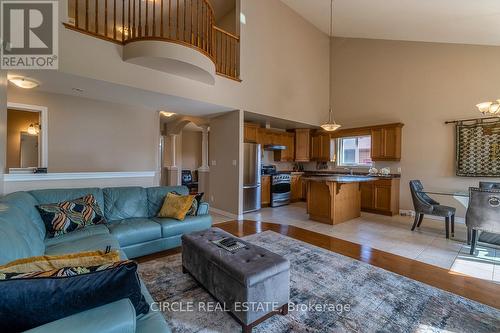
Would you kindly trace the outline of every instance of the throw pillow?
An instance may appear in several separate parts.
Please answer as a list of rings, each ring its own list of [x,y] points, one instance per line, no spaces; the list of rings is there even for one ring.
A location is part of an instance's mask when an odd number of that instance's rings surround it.
[[[164,200],[163,205],[159,212],[158,217],[163,218],[172,218],[183,221],[186,215],[191,207],[193,203],[194,196],[192,195],[180,196],[176,194],[172,193],[168,193]]]
[[[36,206],[46,227],[48,235],[51,237],[62,235],[89,225],[100,224],[107,223],[98,204],[94,196],[90,194],[78,199],[51,204],[45,204]]]
[[[149,306],[142,295],[140,282],[137,272],[137,264],[129,260],[99,266],[62,268],[45,272],[17,273],[0,274],[0,293],[2,300],[0,304],[0,321],[3,332],[15,332],[24,331],[77,313],[125,298],[129,298],[136,309],[137,315],[149,312]]]
[[[41,256],[18,259],[0,267],[0,273],[26,273],[40,271],[48,271],[68,267],[88,267],[114,263],[120,261],[120,255],[118,250],[109,252],[99,251],[92,251],[52,256]]]
[[[200,207],[201,200],[204,194],[204,192],[202,192],[194,195],[194,199],[193,200],[192,205],[188,211],[186,215],[192,216],[196,216],[198,211],[199,205]],[[179,196],[183,196],[177,192],[176,193],[175,191],[171,193],[178,195]]]

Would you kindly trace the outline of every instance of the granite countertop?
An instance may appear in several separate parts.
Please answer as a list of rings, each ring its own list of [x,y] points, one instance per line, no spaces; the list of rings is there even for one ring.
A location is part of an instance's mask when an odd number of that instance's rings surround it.
[[[347,175],[345,176],[304,176],[301,178],[309,181],[324,182],[350,183],[369,182],[378,180],[379,179],[378,177],[364,176],[358,176],[354,175],[354,176]]]
[[[315,171],[305,171],[305,176],[327,176],[334,175],[336,176],[341,175],[352,176],[347,172],[328,170],[319,170]],[[356,176],[361,176],[365,177],[367,176],[385,179],[400,178],[401,176],[400,174],[396,174],[382,175],[381,174],[371,175],[366,172],[358,172],[354,171],[353,175]]]

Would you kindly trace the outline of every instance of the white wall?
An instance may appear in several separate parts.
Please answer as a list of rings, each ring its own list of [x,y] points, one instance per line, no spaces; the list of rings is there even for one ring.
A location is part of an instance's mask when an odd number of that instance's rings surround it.
[[[408,184],[410,179],[421,179],[425,186],[453,190],[467,190],[469,186],[477,186],[481,178],[455,177],[455,149],[454,126],[443,124],[448,120],[475,118],[481,117],[475,106],[479,102],[500,98],[500,81],[491,78],[500,77],[500,47],[477,46],[467,45],[358,39],[335,38],[333,53],[333,83],[332,90],[336,120],[345,127],[352,127],[397,122],[405,123],[403,130],[402,157],[400,163],[376,163],[377,167],[390,166],[394,172],[398,167],[402,167],[401,190],[401,209],[413,209]],[[437,197],[439,202],[461,208],[457,215],[464,216],[463,206],[456,200],[444,197]],[[497,177],[494,181],[500,181]]]
[[[155,110],[141,109],[119,104],[110,103],[78,97],[25,90],[9,86],[8,93],[8,102],[38,105],[48,107],[48,162],[49,172],[91,172],[114,171],[156,171],[158,166],[159,120],[158,114]]]
[[[234,111],[211,119],[210,124],[210,146],[209,144],[210,166],[209,181],[210,187],[208,199],[212,208],[235,215],[241,214],[242,204],[242,132],[243,112],[239,111]]]
[[[3,179],[6,165],[7,135],[7,127],[6,129],[7,121],[7,72],[3,70],[0,70],[0,195],[4,194],[4,184]]]

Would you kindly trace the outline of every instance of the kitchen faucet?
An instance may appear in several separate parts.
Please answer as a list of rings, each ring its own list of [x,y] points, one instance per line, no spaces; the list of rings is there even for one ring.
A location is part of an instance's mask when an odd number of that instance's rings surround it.
[[[343,168],[348,171],[349,171],[349,174],[351,175],[355,174],[353,172],[353,168]]]

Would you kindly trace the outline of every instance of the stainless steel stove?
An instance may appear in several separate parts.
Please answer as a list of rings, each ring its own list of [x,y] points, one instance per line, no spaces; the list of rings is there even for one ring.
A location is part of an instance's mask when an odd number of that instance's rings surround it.
[[[291,175],[288,173],[276,173],[271,176],[271,207],[277,207],[289,204],[291,197]]]

